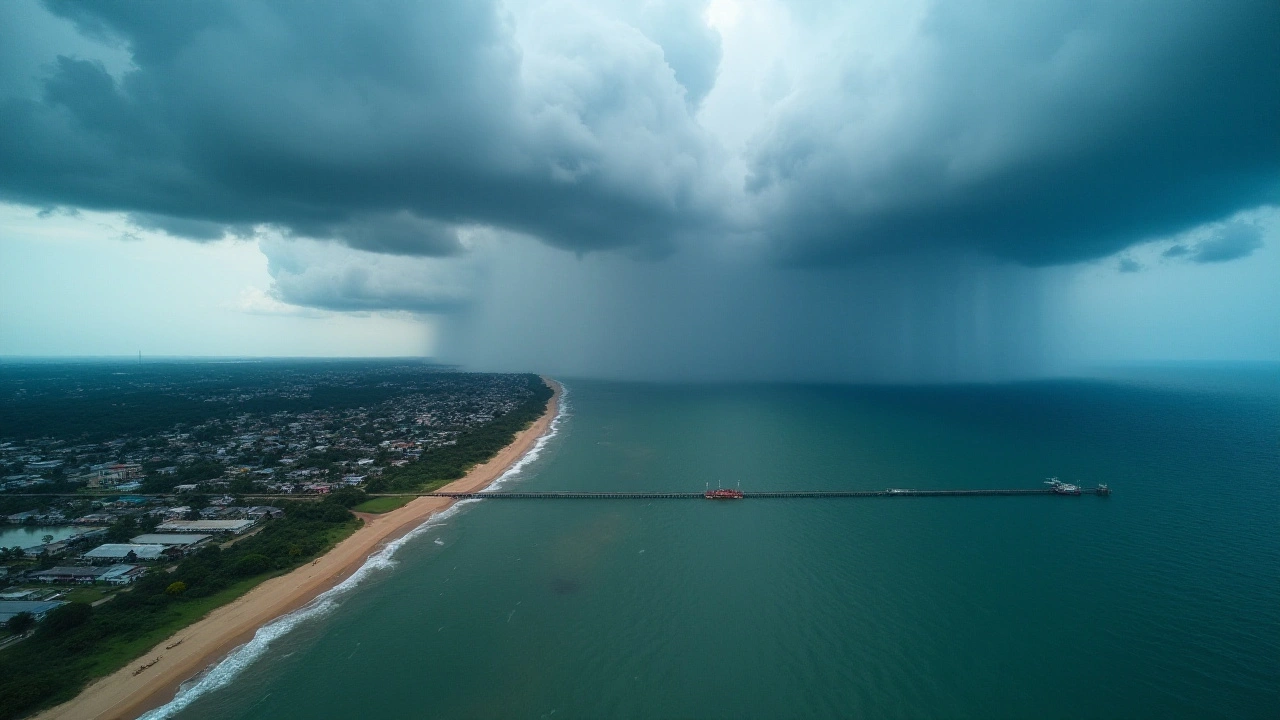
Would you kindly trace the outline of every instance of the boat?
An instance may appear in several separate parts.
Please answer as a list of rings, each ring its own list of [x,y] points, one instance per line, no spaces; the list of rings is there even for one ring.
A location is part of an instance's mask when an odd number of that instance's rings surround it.
[[[744,499],[744,493],[739,489],[718,488],[714,490],[710,489],[708,484],[708,487],[704,493],[704,498],[711,500]]]
[[[744,499],[744,494],[741,490],[733,489],[718,489],[714,490],[708,490],[703,494],[706,499],[720,500],[727,499]]]
[[[1081,495],[1081,490],[1079,486],[1061,482],[1057,477],[1046,479],[1045,484],[1050,485],[1050,491],[1056,494],[1067,495]]]

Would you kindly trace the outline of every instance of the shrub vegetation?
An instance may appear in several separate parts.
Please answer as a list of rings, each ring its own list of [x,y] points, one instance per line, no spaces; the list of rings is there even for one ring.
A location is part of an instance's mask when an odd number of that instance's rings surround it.
[[[172,573],[156,567],[112,601],[96,608],[84,603],[68,603],[49,612],[31,637],[0,652],[0,720],[20,717],[46,706],[72,698],[90,679],[113,672],[175,631],[276,573],[288,570],[320,554],[356,528],[358,522],[342,504],[328,501],[284,503],[285,517],[267,521],[261,532],[226,547],[209,546],[183,559]]]
[[[511,411],[482,426],[461,434],[454,445],[434,448],[425,452],[418,461],[388,471],[367,483],[368,492],[409,492],[434,490],[453,480],[463,477],[470,468],[491,458],[514,440],[515,436],[542,415],[553,391],[539,376],[530,374],[525,377],[532,395]]]

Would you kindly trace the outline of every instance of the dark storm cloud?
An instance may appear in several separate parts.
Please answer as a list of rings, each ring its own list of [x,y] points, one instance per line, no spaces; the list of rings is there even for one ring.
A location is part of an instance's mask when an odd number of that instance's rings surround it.
[[[1141,240],[1167,236],[1280,198],[1280,4],[1269,0],[1212,3],[1166,0],[1131,2],[1064,0],[1046,3],[937,3],[906,50],[878,64],[866,62],[858,47],[848,47],[818,79],[797,90],[777,118],[755,141],[748,189],[761,207],[780,255],[810,264],[920,247],[961,246],[1035,265],[1065,263],[1109,255]]]
[[[273,280],[273,296],[288,304],[340,312],[401,310],[418,313],[438,313],[458,310],[471,302],[471,286],[477,281],[474,265],[464,261],[426,257],[398,257],[383,253],[356,250],[334,243],[300,239],[264,238],[259,245],[268,260],[268,271]]]
[[[130,213],[128,219],[131,224],[142,229],[158,231],[172,236],[201,241],[214,241],[222,239],[229,235],[241,238],[249,238],[255,234],[252,225],[234,225],[189,218],[175,217],[145,213]]]
[[[1134,273],[1139,272],[1144,268],[1141,264],[1130,258],[1121,258],[1118,265],[1118,271],[1122,273]]]
[[[451,298],[437,298],[419,288],[405,286],[390,288],[383,285],[379,276],[366,269],[357,266],[345,268],[337,274],[325,276],[322,284],[291,276],[277,276],[273,290],[279,300],[292,305],[341,312],[403,311],[422,313],[452,312],[461,306]]]
[[[530,242],[478,250],[494,253],[470,305],[441,319],[438,358],[487,371],[531,367],[569,377],[594,376],[655,380],[687,380],[926,381],[1020,377],[1040,367],[1043,350],[1043,271],[956,255],[929,258],[885,257],[854,265],[820,269],[776,268],[753,262],[733,262],[696,248],[659,263],[637,263],[613,254],[597,253],[578,258]]]
[[[405,210],[392,215],[356,216],[338,225],[324,225],[313,227],[300,223],[293,227],[295,233],[313,237],[330,238],[340,238],[353,247],[374,252],[396,255],[415,255],[442,256],[458,254],[462,251],[456,229],[443,223],[417,217]]]
[[[1182,244],[1176,244],[1171,246],[1161,253],[1162,257],[1169,258],[1179,258],[1187,255],[1190,251],[1186,245]]]
[[[1189,258],[1194,263],[1215,263],[1229,261],[1249,256],[1263,245],[1260,227],[1244,222],[1236,222],[1227,225],[1214,236],[1198,243]]]
[[[632,26],[610,27],[608,43],[600,43],[598,27],[562,29],[553,48],[517,47],[509,18],[493,1],[268,3],[227,0],[193,3],[46,3],[88,37],[126,48],[134,67],[115,73],[95,58],[64,54],[51,59],[33,94],[16,81],[0,87],[0,198],[35,205],[62,205],[131,212],[145,226],[204,240],[260,223],[380,252],[438,255],[460,251],[452,225],[493,224],[533,234],[556,246],[582,250],[634,245],[659,246],[712,221],[705,174],[715,164],[685,102],[709,88],[706,49],[683,58],[681,46],[670,51],[677,72],[664,63],[664,50]],[[681,42],[681,18],[657,17],[651,24]],[[568,62],[575,74],[554,74]],[[675,78],[691,83],[687,94]]]
[[[1102,257],[1280,199],[1280,3],[1268,0],[1209,3],[1178,0],[938,3],[884,55],[841,40],[813,54],[823,59],[818,71],[799,69],[787,96],[763,117],[743,117],[744,128],[761,125],[744,159],[750,174],[742,190],[727,190],[725,151],[692,116],[714,86],[721,57],[720,38],[703,23],[701,3],[665,2],[540,6],[518,18],[495,0],[340,2],[48,2],[55,17],[24,0],[0,8],[0,201],[127,212],[138,226],[205,241],[267,224],[287,235],[338,240],[355,248],[396,255],[462,255],[458,229],[479,224],[510,229],[575,252],[620,248],[651,257],[691,238],[763,235],[785,263],[838,264],[871,255],[943,249],[1045,265]],[[821,20],[826,12],[818,2],[796,14]]]

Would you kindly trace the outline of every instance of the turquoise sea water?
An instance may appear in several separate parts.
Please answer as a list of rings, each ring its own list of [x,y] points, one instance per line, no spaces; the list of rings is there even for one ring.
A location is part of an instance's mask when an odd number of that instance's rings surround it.
[[[1213,374],[1213,381],[1155,376],[988,386],[890,388],[797,386],[691,387],[569,381],[569,412],[546,447],[505,489],[700,490],[719,481],[749,490],[1037,487],[1045,476],[1113,486],[1114,497],[1007,497],[701,501],[494,501],[470,503],[405,543],[389,568],[375,570],[310,617],[278,625],[163,713],[183,718],[454,717],[757,717],[1136,718],[1275,717],[1280,693],[1280,373],[1265,367]]]

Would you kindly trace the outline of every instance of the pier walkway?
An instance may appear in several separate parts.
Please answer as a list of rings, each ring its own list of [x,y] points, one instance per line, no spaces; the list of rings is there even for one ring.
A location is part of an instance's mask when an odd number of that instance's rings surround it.
[[[1085,495],[1109,496],[1111,491],[1104,484],[1094,488],[1079,487],[1079,493],[1066,493],[1050,488],[1012,489],[966,489],[944,490],[890,489],[874,491],[742,491],[742,499],[859,498],[888,497],[948,497],[1062,495],[1066,496]],[[428,492],[368,493],[369,497],[441,497],[461,499],[577,499],[600,500],[645,499],[706,499],[704,492],[586,492],[564,491],[528,492],[523,491],[503,492],[499,491],[457,492]],[[5,493],[11,497],[72,497],[77,498],[119,496],[150,498],[174,498],[174,493],[123,493],[101,492],[90,495],[85,493]],[[252,493],[242,496],[247,500],[269,501],[280,500],[318,501],[324,498],[324,494],[289,494]]]
[[[1026,489],[927,490],[897,489],[874,491],[803,491],[743,492],[743,499],[848,498],[897,497],[1022,496],[1033,495],[1064,495],[1049,488]],[[464,499],[586,499],[593,500],[638,499],[705,499],[703,492],[584,492],[562,491],[536,492],[481,492],[439,492],[417,493],[422,496]],[[1104,488],[1081,488],[1081,494],[1106,496],[1110,492]]]

